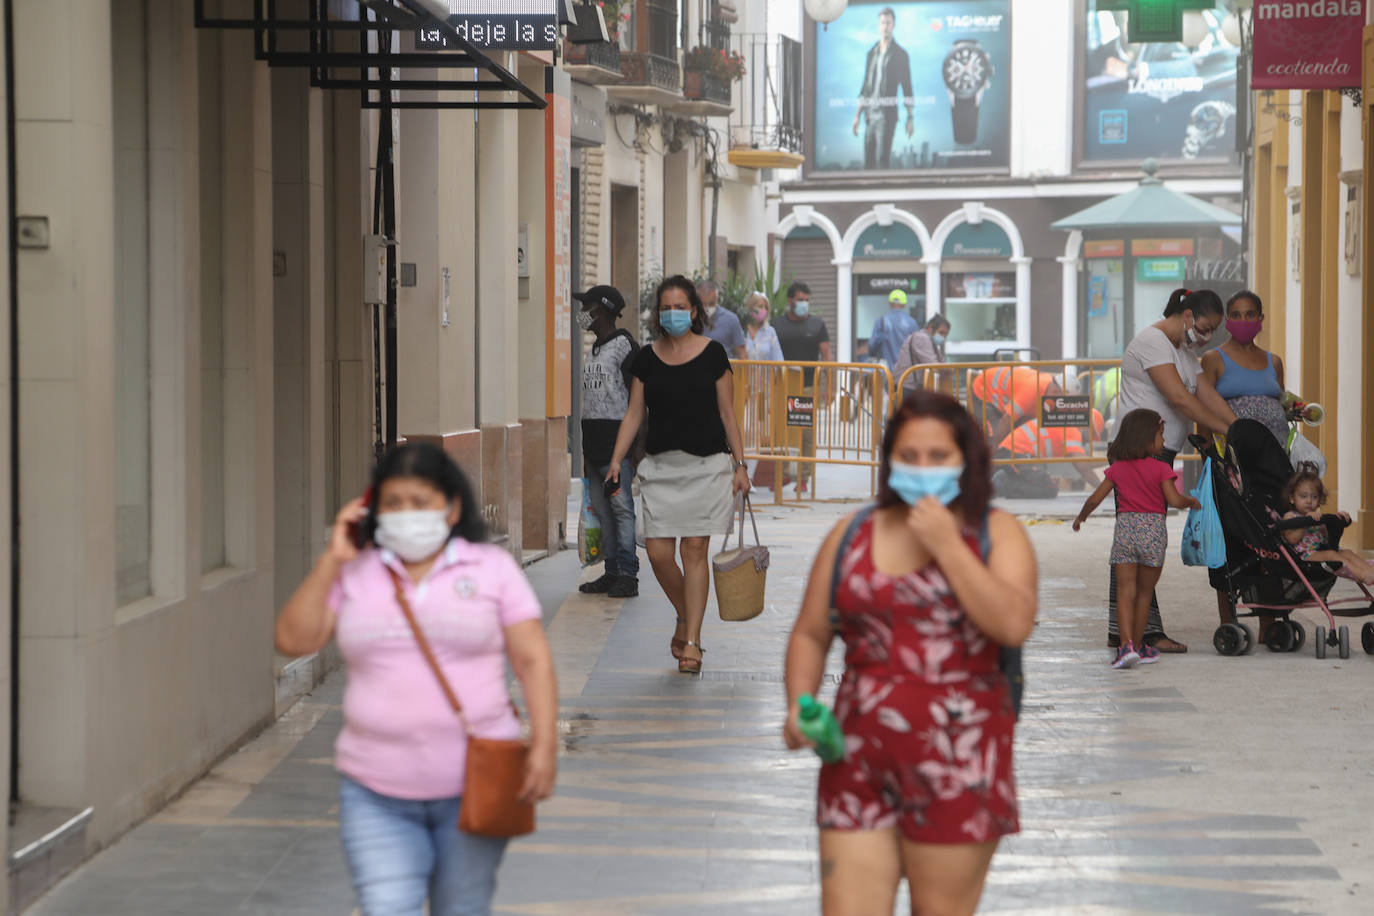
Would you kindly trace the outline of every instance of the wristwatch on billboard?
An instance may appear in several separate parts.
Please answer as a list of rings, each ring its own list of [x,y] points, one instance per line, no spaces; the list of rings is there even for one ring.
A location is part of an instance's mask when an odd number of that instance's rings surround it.
[[[950,98],[954,140],[960,144],[972,144],[977,138],[979,108],[984,93],[994,72],[990,57],[978,40],[962,38],[954,43],[943,62],[943,76]]]

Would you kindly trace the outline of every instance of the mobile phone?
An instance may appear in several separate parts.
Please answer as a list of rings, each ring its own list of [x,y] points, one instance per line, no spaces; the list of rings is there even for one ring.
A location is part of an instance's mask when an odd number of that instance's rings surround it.
[[[367,518],[365,515],[363,518],[348,523],[347,532],[350,541],[360,550],[365,548],[370,538],[371,532],[364,530],[364,524]],[[373,494],[370,486],[362,495],[362,504],[364,508],[370,507]]]
[[[619,481],[609,479],[604,481],[603,488],[604,495],[608,499],[612,498],[619,493],[621,489],[621,485]]]

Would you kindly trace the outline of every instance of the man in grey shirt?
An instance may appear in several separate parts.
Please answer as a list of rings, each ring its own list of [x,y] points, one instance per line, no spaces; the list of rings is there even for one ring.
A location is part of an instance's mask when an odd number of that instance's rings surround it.
[[[703,280],[697,283],[697,288],[707,319],[706,336],[720,343],[733,359],[746,359],[747,341],[739,319],[731,309],[719,307],[719,285],[711,280]]]
[[[894,369],[894,377],[898,379],[912,366],[946,362],[945,345],[951,324],[943,315],[937,313],[926,323],[925,327],[914,332],[902,343]],[[913,393],[920,387],[921,379],[919,373],[912,373],[903,384],[902,393],[904,397]],[[936,373],[936,387],[946,373]]]

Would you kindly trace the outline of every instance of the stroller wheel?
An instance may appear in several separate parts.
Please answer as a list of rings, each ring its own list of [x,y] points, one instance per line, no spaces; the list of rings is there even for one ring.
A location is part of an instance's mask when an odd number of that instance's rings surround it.
[[[1266,636],[1265,642],[1270,651],[1277,653],[1294,651],[1296,636],[1292,624],[1286,620],[1275,620],[1271,625]]]
[[[1326,658],[1327,650],[1327,629],[1323,626],[1316,626],[1314,633],[1314,643],[1315,657],[1320,660]]]
[[[1362,646],[1366,654],[1374,655],[1374,623],[1366,622],[1361,629],[1361,638]]]
[[[1248,654],[1254,646],[1255,641],[1254,634],[1250,627],[1246,624],[1239,622],[1233,625],[1239,628],[1243,636],[1244,642],[1239,654]]]
[[[1289,621],[1294,633],[1294,641],[1289,651],[1295,652],[1299,651],[1304,647],[1306,640],[1306,632],[1304,627],[1299,621]]]
[[[1338,645],[1339,657],[1347,660],[1350,656],[1350,647],[1349,630],[1347,626],[1342,625],[1338,629]]]
[[[1243,653],[1246,644],[1245,633],[1238,624],[1227,623],[1220,625],[1214,633],[1213,642],[1214,647],[1218,654],[1225,656],[1235,656]]]

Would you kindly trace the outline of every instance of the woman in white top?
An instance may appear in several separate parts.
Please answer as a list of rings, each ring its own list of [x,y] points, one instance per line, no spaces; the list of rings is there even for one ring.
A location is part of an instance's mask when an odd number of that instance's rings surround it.
[[[748,360],[780,361],[784,359],[777,334],[769,323],[770,308],[768,298],[761,293],[756,292],[749,295],[745,300],[743,309],[746,320],[746,355]]]
[[[1127,346],[1123,354],[1117,415],[1122,416],[1139,407],[1157,411],[1165,421],[1164,450],[1156,457],[1172,465],[1194,423],[1208,431],[1224,435],[1236,417],[1202,369],[1197,351],[1204,349],[1226,314],[1219,296],[1211,290],[1192,291],[1180,288],[1172,293],[1161,320],[1141,331]],[[1187,652],[1187,646],[1164,635],[1157,599],[1152,596],[1144,643],[1162,652]],[[1108,645],[1114,647],[1120,642],[1115,623],[1116,584],[1114,574],[1110,581],[1108,607]]]

